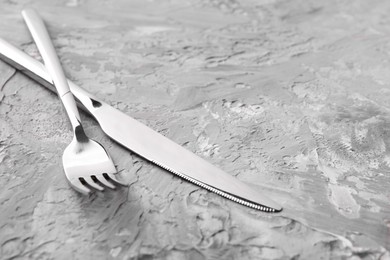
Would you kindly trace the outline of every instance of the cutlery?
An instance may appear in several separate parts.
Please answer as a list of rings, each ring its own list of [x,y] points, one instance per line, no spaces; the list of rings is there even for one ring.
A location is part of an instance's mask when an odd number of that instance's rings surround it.
[[[261,211],[270,212],[278,212],[282,210],[282,206],[262,193],[259,189],[255,189],[249,186],[186,149],[122,112],[104,102],[75,84],[68,80],[71,92],[79,101],[83,109],[95,118],[105,133],[114,140],[123,146],[147,160],[188,181],[231,200],[241,204]],[[0,38],[0,59],[1,59],[43,85],[52,91],[55,91],[51,80],[45,67],[38,61],[4,40]]]
[[[81,193],[87,194],[91,192],[91,187],[100,191],[104,190],[103,186],[115,189],[114,183],[121,184],[114,175],[116,171],[114,164],[112,160],[102,145],[88,138],[82,126],[78,110],[73,96],[70,90],[59,60],[44,23],[38,14],[33,9],[27,9],[22,11],[22,15],[39,50],[46,66],[49,76],[52,80],[72,126],[73,138],[71,142],[65,149],[62,158],[65,174],[71,186]]]

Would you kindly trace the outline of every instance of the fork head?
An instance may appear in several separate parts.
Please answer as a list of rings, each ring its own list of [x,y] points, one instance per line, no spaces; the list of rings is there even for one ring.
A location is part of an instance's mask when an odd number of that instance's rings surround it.
[[[117,171],[111,158],[103,147],[103,146],[95,141],[90,139],[80,142],[74,137],[72,141],[65,149],[62,157],[65,174],[71,186],[78,191],[84,194],[88,194],[93,190],[103,191],[105,186],[114,189],[116,184],[122,185],[126,185],[126,184],[117,179],[115,175]]]

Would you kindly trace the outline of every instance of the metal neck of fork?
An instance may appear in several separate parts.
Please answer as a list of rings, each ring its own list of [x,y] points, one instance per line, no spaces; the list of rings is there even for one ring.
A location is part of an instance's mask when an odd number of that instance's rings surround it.
[[[84,143],[88,142],[88,137],[87,137],[81,124],[80,116],[73,96],[71,92],[68,92],[60,96],[66,112],[71,123],[74,134],[78,142]]]

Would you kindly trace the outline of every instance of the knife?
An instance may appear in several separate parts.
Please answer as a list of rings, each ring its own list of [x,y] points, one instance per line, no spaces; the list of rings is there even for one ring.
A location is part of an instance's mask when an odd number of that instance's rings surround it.
[[[256,190],[203,159],[181,146],[122,112],[94,96],[72,82],[68,80],[71,91],[82,105],[82,109],[94,117],[104,132],[112,139],[136,154],[170,172],[190,182],[226,198],[241,204],[261,211],[270,212],[278,212],[282,210],[281,205],[269,198],[260,191]],[[55,89],[48,73],[44,65],[30,56],[4,40],[0,38],[0,59],[1,59],[51,90],[55,92]]]

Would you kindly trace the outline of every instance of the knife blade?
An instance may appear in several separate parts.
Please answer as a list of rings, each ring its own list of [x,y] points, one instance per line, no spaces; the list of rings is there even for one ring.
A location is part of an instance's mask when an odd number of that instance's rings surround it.
[[[261,211],[270,212],[280,212],[282,208],[280,204],[269,198],[260,191],[256,190],[232,176],[200,157],[164,136],[148,127],[94,96],[72,82],[68,80],[71,91],[82,105],[82,109],[94,117],[104,132],[112,139],[143,158],[180,177],[190,182],[226,198],[241,204]],[[48,73],[44,65],[30,56],[4,40],[0,38],[0,59],[1,59],[43,85],[52,91],[56,91]]]

